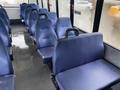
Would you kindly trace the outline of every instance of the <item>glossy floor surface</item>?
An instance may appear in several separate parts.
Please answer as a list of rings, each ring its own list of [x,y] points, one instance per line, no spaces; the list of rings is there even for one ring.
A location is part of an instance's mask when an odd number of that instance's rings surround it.
[[[55,90],[55,88],[50,78],[50,74],[51,72],[48,67],[48,66],[43,64],[41,58],[36,51],[35,48],[30,41],[28,37],[26,40],[27,40],[27,44],[28,44],[30,45],[26,45],[24,37],[25,34],[27,36],[24,31],[25,31],[25,27],[21,26],[13,26],[13,49],[14,59],[13,63],[16,76],[16,90]]]
[[[13,63],[16,76],[16,90],[56,90],[50,78],[51,71],[50,70],[46,64],[45,66],[42,62],[42,59],[41,58],[37,52],[35,47],[32,43],[32,42],[29,37],[29,35],[25,32],[26,30],[24,26],[22,25],[14,25],[13,27],[12,25],[13,41],[13,49],[14,59]],[[120,84],[116,85],[115,85],[113,90],[120,90]]]

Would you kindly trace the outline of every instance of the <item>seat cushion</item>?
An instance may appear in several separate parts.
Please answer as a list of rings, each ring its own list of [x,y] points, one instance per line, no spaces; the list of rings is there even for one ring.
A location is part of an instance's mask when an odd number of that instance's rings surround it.
[[[103,89],[107,86],[114,83],[116,81],[120,79],[120,69],[119,71],[116,67],[102,59],[98,59],[100,60],[97,60],[88,64],[83,65],[66,71],[60,73],[56,75],[56,79],[58,83],[60,90],[98,90]]]
[[[47,48],[42,48],[38,49],[39,54],[41,55],[43,59],[43,63],[50,63],[52,61],[52,57],[54,52],[54,47],[45,47]]]
[[[14,90],[15,85],[13,84],[15,84],[14,81],[14,75],[7,75],[9,76],[4,76],[0,77],[0,90]]]

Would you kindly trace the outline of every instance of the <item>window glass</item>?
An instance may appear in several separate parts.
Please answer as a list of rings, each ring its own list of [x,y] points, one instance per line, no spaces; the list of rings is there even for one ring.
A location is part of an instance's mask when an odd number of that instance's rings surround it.
[[[28,0],[0,0],[0,4],[4,6],[19,6],[19,4],[24,3],[22,2],[27,3],[28,3]]]
[[[59,2],[59,16],[62,17],[70,17],[70,0],[61,0],[57,1]]]
[[[96,0],[75,0],[74,5],[74,10],[75,8],[74,15],[74,26],[75,26],[86,32],[92,32],[93,27],[94,17],[96,5]]]
[[[56,0],[50,0],[50,11],[52,12],[56,12]]]
[[[41,0],[39,0],[39,7],[42,8],[42,5]]]
[[[44,8],[48,9],[47,0],[43,0],[43,4]]]
[[[120,49],[120,1],[114,1],[104,0],[103,10],[102,13],[100,25],[99,30],[99,32],[103,33],[104,39],[105,42],[115,47],[116,48]]]

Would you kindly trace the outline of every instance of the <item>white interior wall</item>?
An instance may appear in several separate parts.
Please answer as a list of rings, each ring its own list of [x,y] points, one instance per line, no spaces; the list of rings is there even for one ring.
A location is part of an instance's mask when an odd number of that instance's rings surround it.
[[[10,7],[5,7],[6,10],[10,19],[20,19],[20,10],[19,6],[12,6],[14,7],[8,6]],[[29,3],[36,3],[36,0],[29,0]]]
[[[7,12],[10,19],[20,19],[20,8],[18,7],[13,7],[15,8],[10,7],[9,8],[5,8]]]

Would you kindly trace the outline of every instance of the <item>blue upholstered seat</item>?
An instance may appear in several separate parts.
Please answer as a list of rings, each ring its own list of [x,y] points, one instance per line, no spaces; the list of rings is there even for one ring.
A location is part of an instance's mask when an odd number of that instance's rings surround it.
[[[53,59],[53,71],[56,80],[60,89],[61,90],[100,90],[105,88],[110,85],[115,83],[116,81],[120,80],[120,70],[115,67],[105,60],[104,59],[104,50],[103,38],[101,34],[99,33],[93,33],[89,34],[82,34],[79,36],[67,39],[64,39],[60,40],[56,46]]]
[[[0,76],[13,74],[13,70],[11,61],[6,47],[5,46],[2,40],[1,39],[0,37]]]
[[[52,49],[48,49],[46,50],[47,49],[42,50],[42,51],[41,53],[41,49],[45,48],[54,47],[55,43],[56,45],[57,39],[57,38],[53,28],[52,25],[51,21],[48,19],[47,15],[43,14],[44,15],[40,15],[37,22],[36,27],[36,35],[35,33],[36,38],[36,42],[38,49],[41,54],[42,55],[44,55],[41,57],[50,57],[51,58],[52,57],[51,52],[48,54],[49,50],[50,50]],[[45,51],[46,53],[43,52]],[[45,61],[45,58],[44,59]]]
[[[55,30],[58,37],[60,39],[65,37],[65,33],[68,28],[72,28],[72,26],[70,18],[64,17],[60,18],[59,18],[57,22]]]
[[[34,36],[35,32],[35,25],[37,21],[38,17],[39,14],[37,9],[32,9],[31,14],[30,12],[29,25],[29,31],[32,36]]]
[[[1,19],[0,21],[0,37],[3,41],[6,47],[11,47],[11,39],[6,29],[6,23],[5,25]]]
[[[93,62],[80,66],[74,68],[58,74],[57,76],[56,74],[56,79],[58,83],[59,87],[60,85],[60,90],[101,90],[114,83],[119,80],[120,80],[120,70],[119,70],[115,67],[109,63],[102,59],[98,59],[100,60],[97,60]]]
[[[0,77],[0,83],[1,81],[0,86],[0,90],[5,90],[9,89],[10,90],[15,90],[15,76],[13,75],[6,75],[8,76],[4,76]],[[8,89],[6,89],[6,88],[7,88]]]
[[[8,16],[4,8],[0,8],[0,17],[7,26],[9,31],[8,30],[9,34],[11,34],[11,30],[10,21]]]
[[[57,16],[55,12],[50,12],[49,11],[48,16],[51,21],[54,28],[55,28],[57,21]]]
[[[25,16],[25,10],[28,4],[27,3],[23,3],[21,4],[20,5],[20,16],[21,20],[23,20]]]
[[[29,20],[30,14],[32,10],[32,9],[36,9],[39,10],[39,6],[35,4],[30,4],[26,7],[25,14],[25,23],[28,27],[29,25]]]

